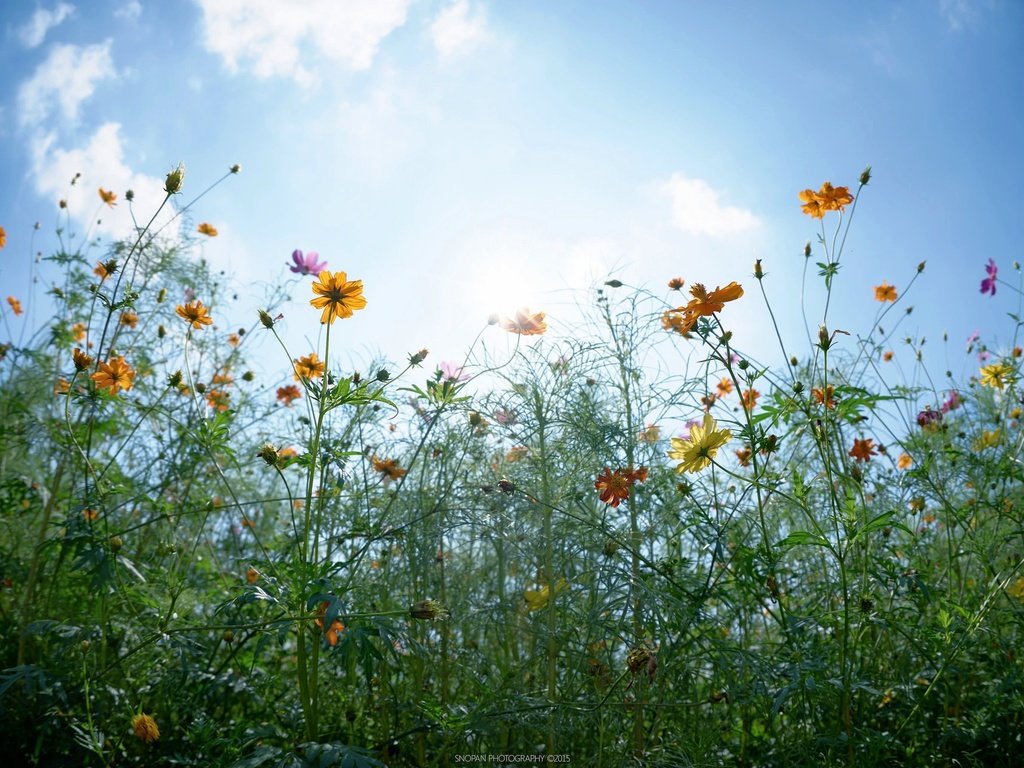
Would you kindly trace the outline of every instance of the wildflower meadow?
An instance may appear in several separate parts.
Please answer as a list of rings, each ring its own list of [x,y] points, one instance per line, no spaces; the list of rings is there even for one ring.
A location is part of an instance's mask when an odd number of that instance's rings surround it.
[[[972,338],[970,374],[958,381],[909,337],[910,364],[892,360],[908,316],[904,303],[928,276],[920,258],[894,259],[864,302],[860,327],[835,327],[829,297],[844,290],[844,254],[871,213],[872,171],[787,192],[806,223],[808,244],[730,275],[708,258],[694,274],[645,276],[638,286],[610,277],[582,290],[582,319],[557,333],[549,306],[479,320],[480,338],[460,359],[445,360],[412,341],[405,359],[348,362],[359,343],[352,319],[370,304],[389,302],[387,286],[362,283],[359,264],[337,261],[329,244],[274,256],[275,279],[258,312],[238,312],[223,277],[196,253],[201,239],[221,236],[216,222],[202,221],[202,197],[245,178],[234,165],[208,189],[189,191],[194,173],[179,165],[167,174],[161,199],[147,199],[77,176],[69,183],[94,187],[97,212],[129,206],[137,226],[126,240],[73,237],[65,201],[55,204],[59,225],[32,240],[43,255],[34,292],[5,295],[0,341],[0,708],[4,766],[444,766],[494,762],[594,766],[1018,766],[1024,763],[1024,667],[1017,655],[1024,627],[1024,502],[1019,263],[979,259],[977,293],[1009,313],[1003,342]],[[774,309],[795,296],[813,296],[825,311],[802,309],[806,333],[789,339],[770,323],[751,336],[730,331],[730,313],[747,301]],[[802,287],[772,284],[772,261],[803,259]],[[299,345],[284,332],[301,315],[319,320],[319,335]]]

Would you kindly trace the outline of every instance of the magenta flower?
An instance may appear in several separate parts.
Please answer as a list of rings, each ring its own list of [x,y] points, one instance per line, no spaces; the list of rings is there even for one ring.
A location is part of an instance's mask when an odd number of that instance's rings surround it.
[[[463,367],[449,361],[442,361],[440,365],[441,380],[447,382],[461,382],[469,380],[470,376],[464,372]]]
[[[505,409],[499,409],[493,413],[493,417],[498,424],[505,425],[513,425],[517,423],[517,417],[516,412]]]
[[[958,409],[962,403],[962,398],[956,390],[952,390],[946,400],[941,407],[941,411],[944,413]]]
[[[985,268],[988,276],[982,280],[980,291],[983,294],[989,294],[994,296],[996,292],[996,278],[998,270],[996,265],[993,259],[989,259],[988,263]]]
[[[321,272],[327,269],[327,262],[318,262],[319,256],[317,252],[310,252],[304,256],[301,250],[295,249],[292,254],[292,260],[295,264],[289,268],[294,273],[304,275],[317,275]]]
[[[942,412],[931,410],[931,406],[926,406],[917,416],[917,422],[920,427],[924,429],[934,428],[938,422],[942,422]]]

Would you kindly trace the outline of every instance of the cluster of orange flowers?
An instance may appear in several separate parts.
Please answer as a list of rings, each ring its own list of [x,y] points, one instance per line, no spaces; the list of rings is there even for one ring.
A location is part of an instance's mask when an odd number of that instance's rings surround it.
[[[628,499],[632,486],[646,481],[648,473],[647,467],[643,466],[635,470],[631,468],[612,470],[606,466],[603,471],[596,479],[594,485],[596,490],[600,492],[599,499],[613,507],[617,507],[621,501]]]
[[[848,205],[853,202],[853,196],[845,186],[833,187],[831,183],[826,181],[817,192],[811,189],[805,189],[799,193],[799,198],[802,203],[802,209],[804,213],[815,218],[822,219],[827,211],[842,211]]]
[[[386,481],[399,479],[407,474],[407,470],[400,467],[395,459],[381,459],[375,456],[372,459],[372,465],[373,469],[383,475]]]

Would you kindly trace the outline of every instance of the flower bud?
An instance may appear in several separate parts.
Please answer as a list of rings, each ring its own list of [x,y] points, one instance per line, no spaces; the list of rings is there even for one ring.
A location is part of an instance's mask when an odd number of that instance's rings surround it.
[[[386,369],[382,368],[377,372],[376,377],[377,381],[382,382],[387,382],[390,378],[390,372]]]
[[[267,443],[258,451],[257,455],[266,462],[269,466],[276,466],[279,459],[279,455],[277,449],[271,444]]]
[[[871,176],[871,166],[867,166],[861,173],[859,179],[860,185],[864,186],[868,184],[870,180]]]
[[[125,193],[125,198],[128,202],[132,202],[134,199],[134,192],[132,189],[128,189]]]
[[[918,264],[917,268],[917,272],[920,273],[924,271],[926,262],[924,261],[923,261]]]
[[[809,258],[811,254],[811,245],[810,241],[806,241],[804,248],[804,254],[805,258]]]
[[[181,385],[183,376],[181,371],[179,370],[168,376],[168,386],[172,388],[176,388]]]
[[[258,313],[260,321],[265,328],[270,329],[274,328],[274,319],[265,310],[259,309]]]
[[[239,173],[241,169],[241,165],[236,163],[231,166],[229,170],[233,174],[237,174]]]
[[[447,620],[450,616],[450,612],[443,604],[431,599],[426,599],[415,603],[409,608],[409,613],[412,618],[420,620]]]
[[[761,280],[763,277],[763,272],[761,264],[762,260],[760,259],[756,259],[754,267],[754,275],[756,279]]]
[[[620,288],[623,284],[622,282],[616,279],[611,279],[613,280],[606,281],[604,285],[614,288]]]
[[[182,187],[185,173],[185,164],[179,163],[176,168],[167,174],[165,181],[165,192],[170,195],[179,193]]]
[[[424,348],[413,354],[409,358],[409,364],[413,366],[417,366],[423,362],[429,354],[428,350]]]
[[[109,540],[111,551],[115,553],[119,552],[123,547],[123,539],[119,536],[112,536]]]

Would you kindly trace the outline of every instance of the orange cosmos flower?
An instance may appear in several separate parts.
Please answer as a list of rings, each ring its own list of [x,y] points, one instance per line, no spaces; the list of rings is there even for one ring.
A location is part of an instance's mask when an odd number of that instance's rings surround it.
[[[733,392],[733,382],[727,377],[723,377],[717,385],[716,388],[718,397],[723,397]]]
[[[874,287],[875,296],[875,300],[881,302],[889,301],[894,303],[897,299],[897,289],[884,281],[881,285]]]
[[[77,371],[84,371],[92,365],[93,359],[79,348],[75,348],[73,352],[73,361]]]
[[[200,329],[204,326],[212,325],[213,321],[209,314],[209,308],[204,306],[200,300],[196,300],[183,305],[176,306],[176,314],[187,322],[191,328]]]
[[[685,283],[685,281],[680,277],[676,277],[668,280],[668,285],[669,289],[674,290],[681,290]]]
[[[541,335],[547,331],[544,312],[531,313],[527,307],[516,311],[514,318],[502,317],[501,324],[502,328],[508,332],[520,335]]]
[[[343,623],[339,620],[335,619],[325,633],[328,644],[333,647],[337,645],[339,634],[345,630]]]
[[[805,189],[799,193],[799,198],[802,204],[802,209],[804,213],[814,218],[822,219],[825,213],[825,209],[822,201],[812,189]]]
[[[888,350],[883,353],[883,362],[891,362],[894,354],[892,350]]]
[[[117,195],[100,187],[98,193],[101,200],[111,208],[116,206]]]
[[[737,458],[742,466],[748,466],[752,455],[752,450],[749,445],[741,449],[736,449],[734,452]]]
[[[131,389],[136,373],[125,361],[123,355],[99,364],[97,371],[90,376],[99,389],[106,390],[110,395],[115,395],[122,390],[126,391]]]
[[[252,567],[249,567],[246,572],[246,579],[248,584],[254,584],[258,581],[260,574],[258,570]]]
[[[824,391],[819,388],[812,388],[812,395],[816,404],[824,404],[827,409],[835,409],[834,392],[834,386],[828,385]]]
[[[394,459],[381,460],[376,456],[372,458],[372,466],[374,470],[382,474],[385,480],[392,480],[399,479],[407,473],[407,470],[400,467]]]
[[[902,453],[899,457],[897,461],[897,468],[900,470],[905,470],[909,469],[913,465],[913,461],[912,457],[906,453]]]
[[[206,222],[202,222],[197,227],[197,231],[201,234],[205,235],[209,237],[216,237],[218,234],[218,230],[213,226]]]
[[[239,346],[241,338],[237,333],[232,333],[227,336],[227,341],[230,346],[235,347]]]
[[[99,277],[102,282],[114,273],[117,267],[117,262],[113,260],[106,262],[98,262],[92,272]]]
[[[529,455],[529,447],[521,445],[512,447],[507,453],[505,458],[508,463],[513,463],[525,458]]]
[[[7,238],[5,229],[0,225],[0,250],[6,245]]]
[[[301,357],[293,361],[294,372],[293,377],[296,381],[303,379],[310,379],[322,377],[325,371],[324,362],[319,360],[316,352],[306,356]]]
[[[211,389],[207,393],[207,405],[219,412],[224,412],[228,410],[230,406],[229,401],[230,393],[222,390]]]
[[[680,332],[689,332],[694,326],[698,318],[702,316],[711,316],[723,309],[726,302],[734,301],[743,296],[743,288],[734,281],[723,288],[719,287],[709,292],[703,284],[697,283],[691,286],[690,291],[692,298],[688,304],[672,311],[682,313],[683,318]]]
[[[750,411],[755,407],[757,401],[760,396],[760,392],[751,388],[744,391],[741,395],[741,403],[745,411]]]
[[[85,509],[81,511],[83,516],[86,522],[95,522],[98,518],[98,512],[94,509]]]
[[[160,735],[159,729],[155,721],[150,715],[144,714],[138,714],[132,720],[132,727],[137,738],[146,743],[152,743],[160,739]]]
[[[72,336],[76,342],[81,341],[85,338],[86,332],[86,325],[80,322],[74,324],[71,329]]]
[[[327,270],[320,272],[318,280],[313,282],[312,289],[315,296],[309,303],[314,307],[322,310],[321,323],[333,323],[335,319],[352,317],[354,310],[365,308],[367,302],[363,295],[363,285],[361,280],[348,281],[346,272],[341,271],[334,273]]]
[[[636,470],[630,468],[617,470],[613,472],[606,466],[603,471],[596,479],[594,485],[596,490],[600,491],[600,500],[613,507],[617,507],[621,501],[628,499],[631,487],[638,482],[645,482],[648,472],[647,468],[643,466]]]
[[[121,314],[120,323],[130,328],[135,329],[138,321],[138,314],[129,310]]]
[[[293,401],[301,397],[301,390],[295,385],[287,385],[277,389],[276,393],[276,397],[278,401],[287,406],[291,405]]]
[[[7,296],[7,302],[16,316],[21,315],[23,312],[22,307],[20,301],[16,298],[12,296]]]
[[[873,439],[854,439],[854,444],[848,454],[858,462],[862,461],[866,462],[870,460],[871,456],[877,455]]]
[[[662,327],[667,331],[678,333],[686,338],[690,338],[689,332],[686,328],[686,320],[683,314],[677,311],[667,311],[663,313],[661,320]]]
[[[70,383],[65,377],[60,377],[55,384],[53,392],[56,395],[64,395],[70,393]]]
[[[842,211],[846,205],[852,203],[854,199],[847,186],[832,187],[832,183],[825,181],[817,194],[825,210],[831,210]]]

